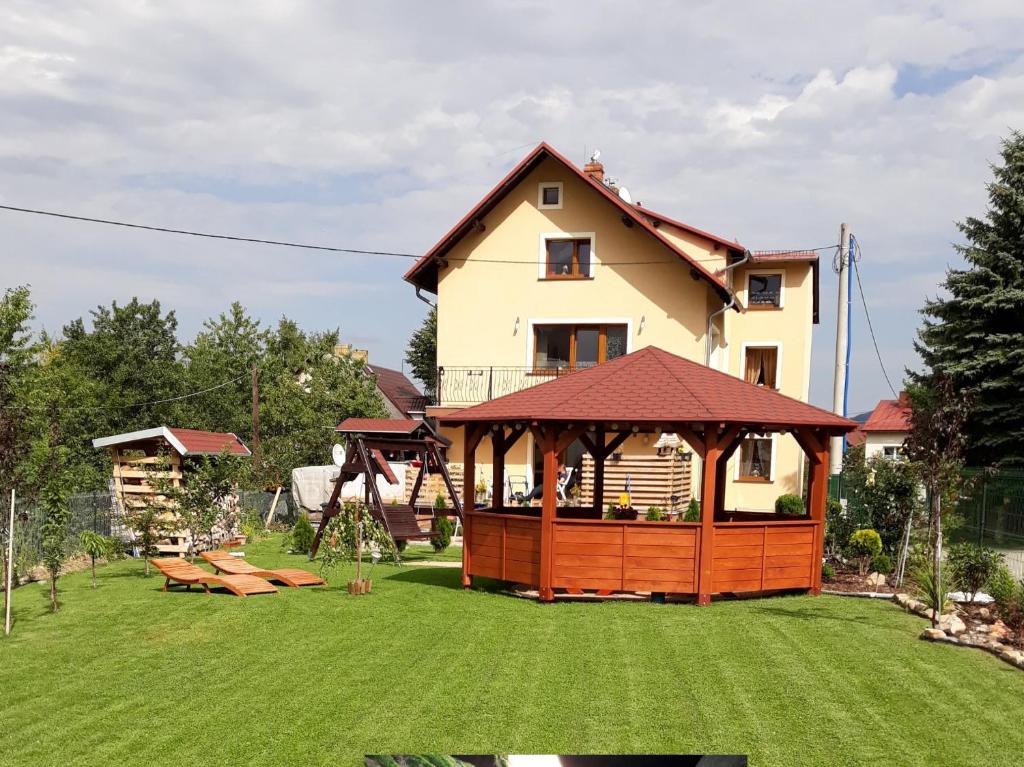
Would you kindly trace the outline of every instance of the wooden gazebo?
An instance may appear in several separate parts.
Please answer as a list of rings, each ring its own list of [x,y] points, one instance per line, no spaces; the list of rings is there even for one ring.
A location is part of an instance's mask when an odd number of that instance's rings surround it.
[[[493,487],[503,486],[505,453],[529,430],[543,452],[543,499],[539,517],[531,508],[499,506],[473,511],[473,481],[466,480],[462,585],[471,586],[473,576],[489,577],[536,587],[542,601],[553,601],[557,589],[568,593],[632,591],[696,595],[698,604],[708,604],[713,595],[790,590],[820,591],[827,483],[829,438],[855,429],[855,422],[650,346],[609,362],[442,417],[444,425],[465,427],[464,478],[474,477],[476,448],[486,436],[493,444]],[[658,522],[602,519],[604,461],[632,434],[674,432],[684,439],[701,459],[701,520],[697,522]],[[727,513],[724,507],[727,462],[748,434],[791,433],[808,457],[807,514],[803,516]],[[595,462],[593,509],[558,509],[556,485],[558,453],[579,438]]]

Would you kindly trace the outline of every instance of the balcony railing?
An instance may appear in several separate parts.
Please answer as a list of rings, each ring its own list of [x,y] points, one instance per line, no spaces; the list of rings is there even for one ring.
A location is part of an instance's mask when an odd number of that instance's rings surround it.
[[[497,366],[438,366],[436,405],[447,407],[466,407],[519,391],[570,373],[579,368],[562,367],[540,368],[521,366],[517,367]]]

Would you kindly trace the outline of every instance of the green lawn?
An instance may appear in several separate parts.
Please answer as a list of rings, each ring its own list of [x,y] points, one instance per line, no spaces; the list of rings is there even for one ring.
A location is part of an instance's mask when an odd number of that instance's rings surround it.
[[[753,764],[1018,764],[1024,749],[1024,674],[981,652],[918,641],[923,622],[887,603],[831,597],[797,597],[717,603],[709,607],[624,603],[543,605],[484,590],[463,591],[457,569],[376,566],[373,594],[354,598],[339,588],[350,575],[339,571],[328,587],[240,599],[221,594],[161,593],[159,578],[142,579],[138,561],[102,567],[99,589],[92,591],[85,572],[61,580],[62,611],[47,615],[44,587],[37,583],[15,591],[15,633],[0,645],[0,763],[14,765],[353,764],[366,752],[542,753],[703,752],[751,753]],[[302,558],[281,553],[276,540],[248,547],[250,559],[265,565],[303,566]]]

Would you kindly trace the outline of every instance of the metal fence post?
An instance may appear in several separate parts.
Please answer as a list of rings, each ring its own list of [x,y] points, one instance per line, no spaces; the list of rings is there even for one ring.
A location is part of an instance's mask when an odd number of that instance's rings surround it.
[[[982,500],[980,513],[979,530],[979,545],[984,545],[984,536],[987,512],[987,492],[988,478],[983,475],[982,484]]]
[[[490,366],[488,373],[488,377],[487,400],[489,401],[493,399],[493,366]]]

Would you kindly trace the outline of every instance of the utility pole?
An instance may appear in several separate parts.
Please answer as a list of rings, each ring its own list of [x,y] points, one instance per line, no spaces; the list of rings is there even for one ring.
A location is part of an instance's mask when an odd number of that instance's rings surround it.
[[[11,627],[11,609],[13,578],[13,554],[15,511],[15,490],[11,489],[11,493],[6,558],[6,566],[4,576],[5,580],[4,621],[4,636],[10,635]]]
[[[252,430],[253,462],[258,468],[260,461],[259,413],[258,365],[255,361],[252,366]]]
[[[839,258],[839,280],[837,310],[837,324],[833,397],[833,412],[839,415],[845,415],[848,356],[848,324],[850,303],[849,282],[850,253],[849,248],[849,226],[842,222],[840,229]],[[830,454],[830,474],[835,475],[841,473],[842,466],[844,437],[831,437]]]

